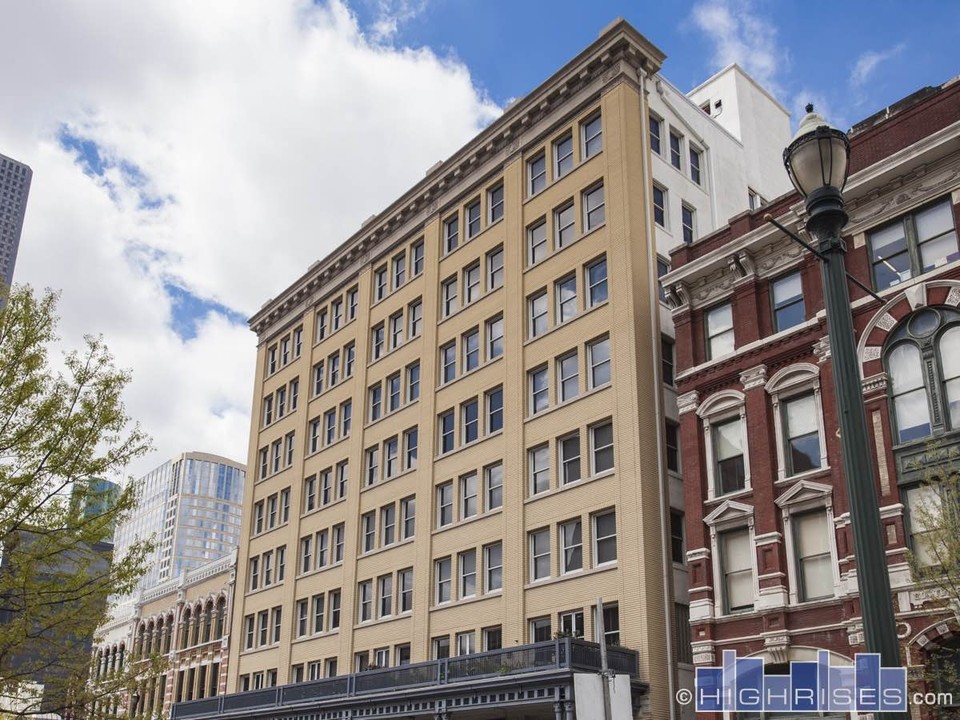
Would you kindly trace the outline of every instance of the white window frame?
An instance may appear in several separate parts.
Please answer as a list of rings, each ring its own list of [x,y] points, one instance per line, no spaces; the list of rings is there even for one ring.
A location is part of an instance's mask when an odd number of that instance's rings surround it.
[[[758,543],[755,534],[754,507],[727,499],[702,520],[709,528],[711,548],[710,552],[712,565],[714,593],[714,616],[734,616],[750,612],[756,612],[762,609],[756,548]],[[726,601],[724,594],[723,568],[718,535],[724,532],[743,529],[745,525],[749,534],[749,546],[754,549],[751,559],[754,595],[753,609],[749,611],[739,611],[735,613],[724,613]],[[769,595],[770,599],[766,601],[772,608],[782,604],[774,595]]]
[[[819,367],[808,363],[798,363],[779,370],[767,381],[764,387],[771,398],[773,413],[778,466],[777,475],[777,482],[793,479],[829,471],[826,445],[819,372]],[[813,392],[817,419],[820,449],[820,467],[815,469],[788,476],[785,430],[780,403]]]
[[[791,486],[789,490],[775,500],[782,513],[783,529],[788,577],[788,597],[791,605],[822,602],[841,597],[841,586],[831,486],[806,480],[802,480]],[[831,564],[834,598],[823,598],[812,600],[800,600],[800,578],[798,557],[792,522],[794,516],[819,511],[825,512],[828,531],[828,546],[831,556]]]
[[[710,396],[698,407],[697,412],[702,422],[707,472],[707,481],[708,501],[721,497],[737,496],[751,491],[750,455],[747,430],[745,397],[743,393],[733,390],[724,390]],[[741,428],[744,462],[744,488],[738,491],[721,495],[717,493],[712,429],[713,425],[739,417]]]

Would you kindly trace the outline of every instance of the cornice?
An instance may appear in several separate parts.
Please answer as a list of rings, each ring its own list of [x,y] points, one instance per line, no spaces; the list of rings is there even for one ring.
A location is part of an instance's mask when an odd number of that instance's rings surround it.
[[[508,108],[503,115],[451,157],[431,170],[426,177],[324,258],[314,263],[305,274],[277,297],[268,301],[248,320],[252,330],[260,336],[299,305],[306,307],[315,293],[322,292],[327,285],[347,281],[347,270],[357,270],[368,261],[371,252],[391,239],[413,220],[429,217],[440,210],[440,197],[479,173],[491,159],[508,157],[521,150],[527,134],[530,140],[539,133],[530,133],[539,123],[586,88],[600,81],[605,85],[625,78],[636,81],[641,72],[654,75],[659,69],[666,55],[625,21],[620,18],[603,31],[597,40],[535,90]]]

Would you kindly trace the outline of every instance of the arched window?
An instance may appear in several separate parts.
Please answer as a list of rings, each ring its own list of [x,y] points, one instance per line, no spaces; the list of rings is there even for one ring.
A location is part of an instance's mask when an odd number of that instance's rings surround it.
[[[187,607],[184,611],[182,618],[182,624],[181,649],[190,646],[190,638],[189,634],[190,630],[191,608]]]
[[[216,628],[215,639],[222,639],[224,632],[226,606],[226,602],[225,598],[221,596],[217,601],[216,620]]]
[[[212,621],[213,605],[212,601],[208,601],[205,608],[204,617],[204,622],[202,638],[203,643],[209,642],[211,638],[211,625]]]
[[[889,391],[897,445],[919,440],[951,430],[960,430],[960,312],[952,308],[940,307],[926,307],[912,314],[888,337],[884,358],[889,381]]]

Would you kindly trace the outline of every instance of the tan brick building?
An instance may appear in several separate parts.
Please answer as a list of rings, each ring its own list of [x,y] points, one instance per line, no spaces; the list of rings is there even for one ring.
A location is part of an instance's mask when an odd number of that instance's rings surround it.
[[[579,670],[595,678],[600,665],[598,597],[612,668],[619,673],[616,718],[642,710],[659,719],[671,716],[676,674],[672,634],[674,591],[664,413],[657,238],[667,227],[668,202],[677,202],[676,237],[693,234],[693,204],[681,211],[681,185],[701,195],[703,231],[711,224],[715,152],[693,127],[675,118],[685,112],[717,134],[716,146],[743,151],[743,145],[696,104],[655,77],[664,55],[627,23],[617,20],[599,39],[460,150],[259,311],[250,321],[259,338],[244,524],[250,536],[241,543],[227,692],[237,694],[177,707],[175,717],[203,717],[229,712],[244,716],[341,717],[343,712],[408,717],[591,717],[575,689]],[[656,162],[677,179],[653,181]],[[735,67],[723,76],[731,88],[742,79]],[[740,201],[746,209],[749,189],[744,181]]]

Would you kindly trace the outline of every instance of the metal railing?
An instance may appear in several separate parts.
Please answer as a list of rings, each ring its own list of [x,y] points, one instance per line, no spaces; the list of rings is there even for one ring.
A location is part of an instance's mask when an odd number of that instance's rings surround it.
[[[171,712],[172,720],[213,717],[232,711],[289,707],[333,699],[422,687],[435,687],[500,676],[506,680],[515,675],[551,670],[560,670],[596,672],[600,670],[600,645],[572,637],[538,643],[390,668],[376,669],[354,674],[179,703],[174,705]],[[638,652],[624,648],[610,646],[607,653],[610,670],[636,678],[638,674]]]

